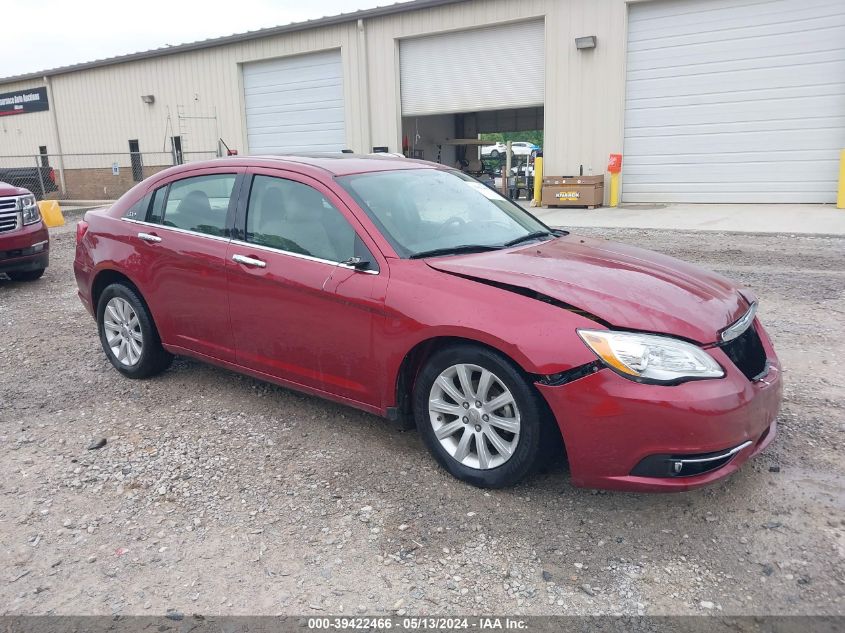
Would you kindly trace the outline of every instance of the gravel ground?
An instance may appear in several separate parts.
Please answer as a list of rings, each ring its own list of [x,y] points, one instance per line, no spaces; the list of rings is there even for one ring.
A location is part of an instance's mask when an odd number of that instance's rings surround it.
[[[750,614],[843,614],[845,587],[845,476],[842,450],[845,437],[845,326],[845,239],[641,231],[589,231],[675,255],[715,269],[754,289],[762,300],[761,313],[786,369],[785,401],[778,438],[767,451],[728,480],[701,491],[670,495],[638,495],[574,489],[564,464],[508,490],[482,491],[457,482],[435,466],[415,432],[399,432],[381,419],[182,358],[164,375],[144,383],[125,380],[111,368],[100,349],[94,324],[77,299],[72,275],[73,223],[54,232],[52,266],[41,281],[25,285],[0,280],[0,521],[0,600],[3,614],[163,614],[168,610],[218,614]],[[86,450],[96,438],[108,438],[105,448]]]

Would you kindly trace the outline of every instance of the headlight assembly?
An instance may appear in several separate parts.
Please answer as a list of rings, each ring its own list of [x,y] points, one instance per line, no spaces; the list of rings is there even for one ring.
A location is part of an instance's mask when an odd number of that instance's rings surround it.
[[[19,197],[19,203],[22,214],[22,220],[24,225],[33,224],[41,220],[41,215],[34,196],[32,195],[28,195]]]
[[[720,378],[725,375],[724,370],[706,351],[692,344],[666,336],[602,330],[578,330],[578,334],[603,363],[624,377],[639,382],[669,384],[698,379]]]

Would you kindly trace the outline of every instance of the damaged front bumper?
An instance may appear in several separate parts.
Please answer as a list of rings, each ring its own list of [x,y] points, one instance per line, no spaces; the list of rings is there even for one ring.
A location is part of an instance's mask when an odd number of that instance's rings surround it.
[[[556,384],[547,380],[538,382],[537,387],[554,413],[565,443],[573,483],[578,486],[622,490],[663,492],[688,490],[709,484],[738,470],[748,459],[761,452],[774,439],[782,392],[781,369],[768,338],[760,327],[761,337],[768,361],[768,373],[761,379],[750,381],[718,347],[710,351],[726,370],[725,378],[689,382],[672,386],[639,384],[621,377],[608,369],[592,370],[574,380]]]

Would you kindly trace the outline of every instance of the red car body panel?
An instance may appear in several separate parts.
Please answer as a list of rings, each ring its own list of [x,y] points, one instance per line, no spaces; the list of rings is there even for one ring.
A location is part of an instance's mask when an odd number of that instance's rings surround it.
[[[146,299],[166,349],[386,416],[399,404],[397,387],[404,360],[427,342],[444,337],[473,340],[503,352],[522,368],[548,404],[564,439],[575,485],[633,490],[682,490],[700,486],[731,473],[772,440],[781,394],[781,370],[770,342],[759,322],[754,323],[764,345],[770,368],[765,379],[750,382],[715,345],[720,332],[745,312],[751,297],[720,276],[665,256],[605,241],[569,235],[551,241],[486,253],[421,259],[401,259],[354,200],[335,180],[337,176],[368,171],[441,167],[409,160],[273,158],[249,157],[171,168],[143,182],[111,207],[86,214],[89,227],[77,248],[75,271],[81,300],[94,315],[92,296],[99,273],[127,275]],[[366,273],[239,241],[195,235],[167,227],[122,219],[127,209],[150,191],[172,180],[200,173],[264,173],[299,180],[319,190],[345,216],[374,257],[379,273]],[[609,326],[667,334],[701,343],[726,370],[726,378],[686,382],[675,386],[638,384],[604,368],[557,387],[544,378],[595,364],[597,357],[576,335],[579,328],[603,329]],[[723,467],[703,475],[677,478],[635,477],[629,473],[644,456],[667,453],[690,454],[726,450],[750,440],[752,444]],[[233,254],[259,259],[267,265],[259,269],[232,261]],[[142,231],[164,238],[151,245],[136,236]]]
[[[323,392],[330,392],[346,401],[363,403],[373,410],[383,411],[381,380],[383,368],[379,363],[376,337],[383,329],[388,272],[387,262],[365,229],[334,189],[314,178],[289,171],[257,169],[253,173],[283,177],[308,184],[318,190],[344,215],[376,258],[380,274],[363,274],[329,263],[236,241],[230,244],[226,262],[232,321],[238,364],[256,369],[277,380]],[[235,253],[266,262],[266,268],[249,267],[235,262],[231,259]]]
[[[228,239],[217,239],[164,226],[153,227],[130,223],[135,236],[130,233],[129,243],[134,245],[138,271],[143,270],[142,292],[154,314],[163,339],[166,335],[168,344],[186,350],[193,350],[213,359],[234,362],[236,357],[234,341],[230,320],[226,263]],[[243,174],[243,170],[214,167],[190,171],[193,176],[227,173]],[[178,172],[156,180],[155,188],[185,176]],[[150,243],[136,238],[139,231],[162,238],[161,243]]]
[[[49,263],[49,232],[42,220],[32,224],[22,226],[14,230],[0,232],[0,273],[11,271],[27,271],[47,267]],[[10,185],[4,182],[0,182],[0,198],[19,196],[30,194],[28,190]],[[34,245],[45,243],[43,249],[36,253],[31,251]]]

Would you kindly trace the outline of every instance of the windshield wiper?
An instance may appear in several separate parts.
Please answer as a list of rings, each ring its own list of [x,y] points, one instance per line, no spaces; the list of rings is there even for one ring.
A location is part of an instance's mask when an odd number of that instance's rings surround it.
[[[554,234],[548,231],[537,231],[525,235],[507,242],[503,244],[503,247],[509,247],[514,246],[521,243],[545,237],[554,237]]]
[[[470,244],[466,244],[423,251],[410,255],[408,259],[414,259],[439,256],[444,255],[479,252],[498,250],[503,246],[492,245]]]

